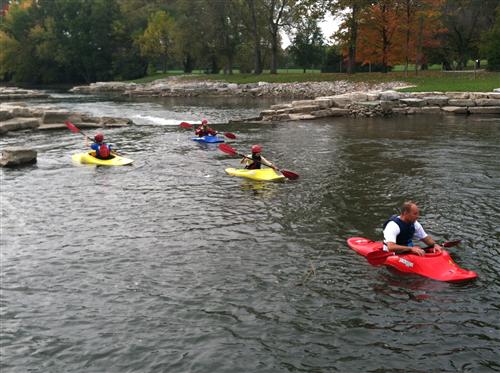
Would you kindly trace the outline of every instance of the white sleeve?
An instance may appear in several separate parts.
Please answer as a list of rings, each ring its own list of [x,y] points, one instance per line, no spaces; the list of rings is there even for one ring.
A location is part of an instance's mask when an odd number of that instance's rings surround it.
[[[386,226],[383,232],[385,242],[389,242],[396,243],[396,239],[400,232],[400,228],[399,228],[398,224],[393,221],[390,221]]]
[[[428,236],[427,235],[420,223],[417,221],[416,220],[414,224],[415,228],[415,232],[414,237],[420,240],[421,240]]]

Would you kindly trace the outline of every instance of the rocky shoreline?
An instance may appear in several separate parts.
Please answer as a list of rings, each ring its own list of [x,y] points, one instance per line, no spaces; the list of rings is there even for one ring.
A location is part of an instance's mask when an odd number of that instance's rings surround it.
[[[239,118],[233,121],[238,122],[243,121],[260,122],[272,122],[302,120],[307,120],[330,117],[374,117],[394,115],[433,114],[458,114],[462,115],[477,114],[500,114],[500,88],[492,92],[430,92],[404,93],[391,90],[387,91],[377,91],[355,92],[332,96],[324,96],[309,100],[292,101],[291,103],[274,105],[268,110],[262,111],[258,117],[252,118]]]
[[[77,86],[71,89],[71,92],[88,94],[111,93],[133,97],[190,97],[203,96],[262,97],[307,98],[315,98],[319,96],[327,96],[359,91],[396,89],[408,86],[403,82],[393,82],[373,84],[362,82],[336,81],[292,83],[270,83],[264,82],[240,84],[217,81],[188,80],[177,77],[170,77],[147,83],[99,82],[84,86]]]

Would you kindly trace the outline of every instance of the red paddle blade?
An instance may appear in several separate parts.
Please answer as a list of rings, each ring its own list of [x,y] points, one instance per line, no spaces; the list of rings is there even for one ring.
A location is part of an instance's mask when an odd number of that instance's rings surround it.
[[[461,241],[462,240],[458,240],[454,241],[449,241],[442,243],[442,245],[440,246],[447,247],[452,247],[458,245]]]
[[[74,133],[79,133],[80,131],[80,129],[74,125],[74,124],[67,120],[66,119],[65,123],[69,130]]]
[[[381,251],[383,250],[379,250],[369,253],[366,257],[367,259],[370,264],[375,266],[382,265],[385,261],[387,257],[394,255],[393,252]]]
[[[181,122],[179,125],[184,128],[189,129],[194,128],[192,127],[194,126],[189,123],[185,122]]]
[[[230,139],[236,139],[236,135],[232,133],[228,132],[225,132],[224,135],[225,136]]]
[[[219,149],[224,152],[231,155],[237,155],[237,154],[236,150],[227,144],[221,143],[223,144],[219,144]]]
[[[291,171],[285,170],[280,170],[281,173],[287,178],[291,180],[295,180],[299,178],[299,175]]]

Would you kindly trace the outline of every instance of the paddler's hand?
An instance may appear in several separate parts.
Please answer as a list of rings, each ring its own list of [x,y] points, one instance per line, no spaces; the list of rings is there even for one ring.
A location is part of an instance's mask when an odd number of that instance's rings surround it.
[[[416,246],[414,246],[410,248],[410,253],[413,254],[420,256],[424,256],[425,255],[425,251],[421,248]]]
[[[443,249],[442,248],[439,244],[435,243],[432,249],[434,253],[441,253]]]

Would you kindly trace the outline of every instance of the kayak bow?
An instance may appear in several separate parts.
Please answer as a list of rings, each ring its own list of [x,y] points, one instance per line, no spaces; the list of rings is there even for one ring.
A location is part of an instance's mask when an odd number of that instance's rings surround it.
[[[286,179],[285,176],[280,173],[277,173],[274,169],[270,168],[260,169],[242,169],[228,168],[224,170],[228,175],[246,178],[259,181],[272,181],[274,182],[279,181],[283,181]]]
[[[197,142],[206,143],[220,143],[224,142],[224,139],[217,136],[202,136],[200,137],[192,137],[192,140]]]
[[[398,255],[389,253],[385,259],[381,264],[391,267],[401,272],[407,273],[411,273],[439,281],[454,282],[470,280],[477,278],[477,273],[460,268],[452,259],[445,249],[440,253],[427,253],[423,256],[411,254],[404,254]],[[352,237],[347,240],[348,246],[362,256],[366,257],[371,253],[382,251],[383,243],[372,241],[368,239],[360,237]]]

